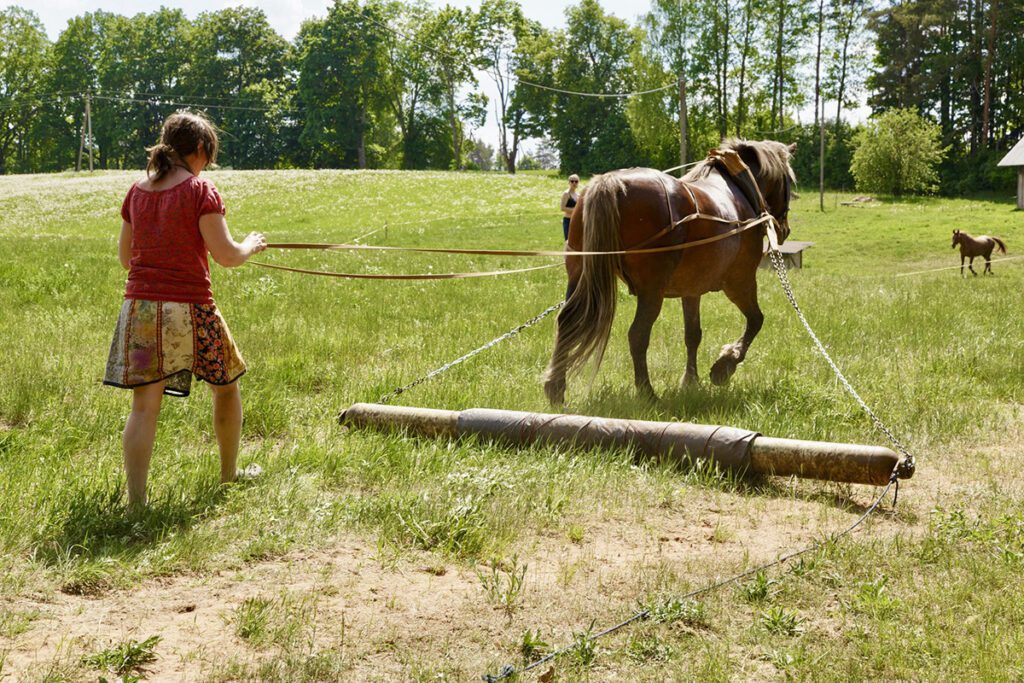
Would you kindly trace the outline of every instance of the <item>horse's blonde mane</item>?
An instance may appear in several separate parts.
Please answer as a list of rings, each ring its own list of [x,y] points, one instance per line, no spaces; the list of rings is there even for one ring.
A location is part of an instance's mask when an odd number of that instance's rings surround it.
[[[719,149],[735,151],[742,156],[744,152],[750,151],[756,155],[760,169],[760,176],[770,183],[780,183],[787,178],[795,185],[796,178],[789,164],[790,154],[789,147],[785,144],[774,140],[751,141],[734,138],[727,138],[719,145]],[[706,175],[712,169],[708,161],[703,161],[684,176],[684,180],[696,180]]]

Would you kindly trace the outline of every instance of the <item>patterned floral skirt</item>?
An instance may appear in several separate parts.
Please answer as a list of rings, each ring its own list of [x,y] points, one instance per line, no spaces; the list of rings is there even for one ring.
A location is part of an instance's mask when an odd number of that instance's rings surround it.
[[[132,388],[166,380],[164,393],[173,396],[187,396],[190,392],[192,375],[211,384],[224,385],[232,383],[245,372],[246,366],[232,338],[226,323],[214,304],[192,304],[128,299],[122,304],[107,363],[104,384],[125,388]]]

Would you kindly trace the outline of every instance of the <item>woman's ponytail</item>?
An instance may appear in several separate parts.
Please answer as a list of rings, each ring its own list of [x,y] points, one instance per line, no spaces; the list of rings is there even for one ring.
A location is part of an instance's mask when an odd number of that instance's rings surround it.
[[[162,128],[160,142],[148,149],[147,176],[155,172],[154,181],[158,181],[176,165],[182,165],[184,161],[202,147],[208,165],[216,162],[219,145],[218,135],[212,123],[202,114],[184,111],[180,111],[169,116],[165,121]]]
[[[146,169],[147,175],[155,174],[154,181],[158,181],[166,175],[174,166],[174,158],[176,154],[172,146],[162,142],[147,149],[149,156]]]

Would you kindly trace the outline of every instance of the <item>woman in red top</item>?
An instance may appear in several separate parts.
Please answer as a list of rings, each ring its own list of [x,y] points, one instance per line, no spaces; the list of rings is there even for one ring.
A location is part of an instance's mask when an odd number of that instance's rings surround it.
[[[193,375],[209,383],[213,391],[213,421],[221,458],[221,482],[234,481],[243,418],[238,380],[246,366],[212,297],[207,251],[222,267],[241,266],[250,256],[267,248],[264,236],[254,231],[239,244],[232,239],[225,220],[225,207],[214,185],[198,176],[216,158],[219,142],[215,129],[207,119],[195,114],[179,111],[164,122],[160,143],[148,150],[147,178],[132,185],[123,203],[119,253],[120,263],[129,271],[125,296],[110,350],[104,384],[133,389],[132,409],[124,430],[123,441],[129,507],[145,506],[147,477],[163,395],[188,396]]]

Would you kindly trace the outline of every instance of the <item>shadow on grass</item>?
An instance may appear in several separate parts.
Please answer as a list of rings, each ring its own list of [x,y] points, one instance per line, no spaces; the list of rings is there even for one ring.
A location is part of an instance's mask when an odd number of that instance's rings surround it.
[[[641,398],[633,387],[612,388],[606,387],[591,393],[582,400],[567,407],[567,412],[581,414],[630,419],[666,421],[678,419],[683,415],[687,421],[693,421],[713,418],[717,419],[730,414],[743,414],[752,405],[783,405],[792,389],[782,384],[737,387],[733,385],[722,387],[712,387],[703,383],[695,386],[677,387],[662,392],[656,402]]]
[[[58,570],[63,578],[61,591],[71,594],[96,594],[109,589],[114,583],[118,567],[133,568],[144,552],[167,538],[188,530],[207,517],[225,499],[226,489],[216,483],[192,488],[186,495],[179,491],[152,501],[145,509],[128,510],[122,486],[118,485],[87,492],[78,491],[67,496],[65,508],[58,514],[53,524],[40,532],[33,543],[35,560]]]

